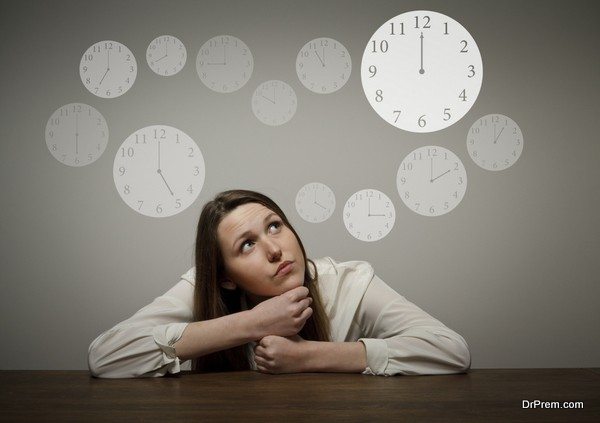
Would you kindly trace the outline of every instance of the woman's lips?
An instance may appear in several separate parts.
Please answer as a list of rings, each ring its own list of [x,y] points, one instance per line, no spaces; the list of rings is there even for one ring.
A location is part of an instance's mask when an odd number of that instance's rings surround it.
[[[293,262],[288,262],[290,261],[283,263],[283,267],[280,267],[275,275],[276,276],[283,276],[291,272],[293,268]]]

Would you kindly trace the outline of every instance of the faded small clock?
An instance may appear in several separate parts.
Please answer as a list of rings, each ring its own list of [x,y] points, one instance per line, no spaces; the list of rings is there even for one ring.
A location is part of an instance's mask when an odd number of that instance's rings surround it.
[[[114,160],[113,175],[115,186],[120,196],[127,205],[140,214],[151,217],[168,217],[182,212],[196,200],[203,186],[205,177],[205,165],[202,153],[192,138],[181,130],[167,125],[153,125],[139,129],[126,138],[118,150]]]
[[[325,184],[317,182],[313,182],[305,185],[298,191],[295,202],[297,213],[306,221],[312,223],[320,223],[326,221],[334,212],[336,203],[333,191]]]
[[[423,216],[439,216],[447,213],[454,209],[462,200],[465,194],[467,186],[467,175],[461,160],[450,150],[437,146],[425,146],[416,149],[407,155],[400,164],[397,175],[397,189],[402,200],[409,209]]]
[[[273,126],[281,125],[289,121],[295,114],[297,107],[297,98],[295,92],[292,87],[283,81],[275,80],[270,80],[259,85],[253,94],[252,99],[252,108],[253,112],[258,119],[265,124]]]
[[[340,42],[330,38],[318,38],[310,41],[304,45],[297,55],[296,66],[296,72],[301,83],[308,89],[316,93],[323,94],[328,94],[336,91],[343,87],[349,79],[352,67],[350,55],[347,50]]]
[[[212,90],[221,93],[230,93],[238,90],[246,84],[252,75],[253,69],[253,56],[247,45],[241,40],[233,36],[227,35],[221,35],[212,38],[204,43],[200,49],[197,56],[196,63],[197,72],[203,84]]]
[[[81,167],[92,163],[98,159],[105,151],[109,138],[109,132],[106,120],[98,110],[91,106],[81,103],[71,103],[60,107],[52,114],[47,123],[45,131],[45,136],[47,147],[55,159],[64,164],[75,167]]]
[[[352,236],[361,241],[370,242],[378,241],[386,236],[393,228],[395,221],[395,209],[393,204],[389,197],[383,193],[375,189],[364,189],[355,193],[346,201],[343,212],[343,218],[344,224],[347,230]]]
[[[146,52],[146,56],[147,62],[152,71],[161,76],[171,76],[177,74],[185,65],[187,57],[187,52],[184,44],[176,37],[169,35],[161,35],[153,40],[149,45]]]
[[[132,52],[124,45],[115,41],[106,40],[96,43],[88,48],[81,58],[79,70],[81,79],[86,89],[96,96],[103,98],[113,98],[121,96],[129,90],[133,85],[136,79],[137,73],[137,62]]]
[[[470,109],[478,97],[482,83],[483,66],[479,49],[473,37],[460,23],[443,14],[431,11],[419,10],[401,14],[387,21],[373,34],[364,51],[361,66],[361,78],[364,92],[372,108],[387,122],[396,127],[407,131],[421,133],[439,131],[459,121]]]
[[[520,158],[523,148],[523,137],[521,129],[515,121],[505,115],[499,114],[489,114],[477,120],[470,128],[467,137],[467,149],[472,160],[479,166],[484,169],[492,171],[498,171],[506,169],[514,164]]]

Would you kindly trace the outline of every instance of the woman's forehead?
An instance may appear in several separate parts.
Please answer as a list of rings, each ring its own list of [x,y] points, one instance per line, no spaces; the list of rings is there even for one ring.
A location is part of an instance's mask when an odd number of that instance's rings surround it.
[[[273,211],[259,203],[248,203],[237,207],[224,217],[219,225],[218,230],[219,235],[226,238],[234,236],[239,233],[241,233],[257,224],[261,224],[267,216],[273,213]]]

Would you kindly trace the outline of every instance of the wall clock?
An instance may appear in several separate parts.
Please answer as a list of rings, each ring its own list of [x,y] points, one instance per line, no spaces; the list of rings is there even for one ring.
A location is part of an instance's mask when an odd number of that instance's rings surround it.
[[[343,87],[349,79],[351,72],[351,58],[346,48],[339,42],[330,38],[318,38],[312,40],[305,44],[297,55],[296,66],[296,70],[298,77],[303,85],[310,90],[316,93],[323,94],[328,94],[336,91]]]
[[[467,184],[467,177],[465,169],[460,159],[451,151],[439,146],[425,146],[416,149],[407,155],[401,163],[397,175],[397,186],[398,192],[405,205],[414,212],[424,216],[439,216],[447,213],[454,209],[461,201],[465,195]]]
[[[88,48],[81,58],[80,65],[80,77],[86,89],[96,96],[103,98],[115,98],[120,96],[127,92],[134,84],[137,74],[137,63],[135,58],[131,51],[124,45],[115,41],[106,40],[96,43]]]
[[[93,107],[82,103],[70,103],[59,108],[52,114],[47,123],[45,131],[46,144],[51,154],[60,162],[66,165],[77,167],[85,166],[94,162],[102,155],[106,148],[109,137],[107,122],[100,112]]]
[[[251,52],[247,45],[241,40],[233,36],[227,35],[220,35],[212,38],[204,43],[200,49],[197,56],[196,65],[198,74],[202,82],[209,88],[214,91],[221,93],[230,93],[236,91],[241,88],[247,83],[251,76],[253,71],[253,57]]]
[[[187,52],[184,44],[176,37],[169,35],[161,35],[153,40],[149,45],[146,52],[146,57],[149,67],[157,74],[161,76],[171,76],[177,74],[185,65],[187,57]]]
[[[433,11],[419,10],[401,14],[387,21],[374,33],[364,50],[361,67],[361,78],[364,92],[373,109],[387,122],[396,127],[407,131],[421,133],[441,130],[457,122],[468,112],[477,99],[482,83],[482,60],[477,44],[471,35],[460,23],[445,15]]]
[[[205,177],[205,165],[202,153],[192,138],[179,129],[165,125],[152,125],[138,130],[127,137],[118,150],[114,160],[113,173],[114,183],[119,194],[127,205],[140,214],[151,217],[167,217],[180,213],[194,202],[202,189]]]
[[[372,242],[380,240],[384,237],[392,230],[395,220],[395,209],[391,200],[383,193],[374,189],[363,189],[353,194],[346,202],[343,212],[343,218],[344,224],[349,233],[357,239],[366,242]]]
[[[506,169],[514,164],[519,158],[523,149],[523,135],[517,123],[507,116],[500,114],[489,114],[479,119],[473,124],[469,130],[467,138],[467,149],[472,160],[479,166],[484,169],[492,171],[498,171]]]
[[[297,98],[295,92],[290,85],[282,81],[276,80],[271,80],[263,83],[257,87],[252,97],[252,109],[256,117],[262,122],[268,125],[275,126],[281,125],[289,121],[295,114],[297,107]]]
[[[306,221],[312,223],[320,223],[327,220],[334,212],[336,203],[334,192],[326,185],[318,182],[314,182],[305,185],[298,191],[295,202],[297,213]]]

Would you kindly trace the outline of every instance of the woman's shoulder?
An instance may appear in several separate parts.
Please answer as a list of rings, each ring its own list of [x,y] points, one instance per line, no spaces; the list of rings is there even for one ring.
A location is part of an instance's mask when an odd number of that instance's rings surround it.
[[[195,267],[192,267],[180,277],[182,281],[183,280],[186,281],[193,286],[195,286],[195,280],[196,274]]]
[[[315,263],[319,277],[329,275],[335,276],[339,280],[347,278],[358,278],[370,280],[374,274],[373,266],[369,262],[356,260],[340,262],[328,256],[311,260]]]

